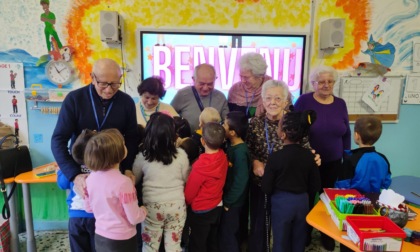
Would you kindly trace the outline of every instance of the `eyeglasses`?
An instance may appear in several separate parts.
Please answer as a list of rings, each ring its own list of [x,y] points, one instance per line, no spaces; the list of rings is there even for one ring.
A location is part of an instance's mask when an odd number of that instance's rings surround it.
[[[334,84],[335,84],[336,81],[334,80],[327,80],[323,81],[315,81],[313,82],[319,85],[325,86],[326,85],[330,85],[330,86]]]
[[[102,82],[98,81],[96,76],[93,72],[92,74],[95,79],[97,83],[98,87],[106,89],[104,88],[108,88],[106,87],[111,86],[112,89],[116,89],[120,88],[120,87],[122,83],[120,82]]]
[[[244,76],[240,75],[240,80],[243,81],[247,81],[254,77],[253,75],[248,76]]]
[[[267,96],[269,97],[263,97],[263,100],[266,102],[270,102],[274,101],[276,103],[280,103],[283,99],[280,97],[273,97]]]

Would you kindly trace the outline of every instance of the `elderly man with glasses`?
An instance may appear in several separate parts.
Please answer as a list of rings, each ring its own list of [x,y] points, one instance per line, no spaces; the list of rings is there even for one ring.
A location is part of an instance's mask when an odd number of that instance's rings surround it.
[[[92,75],[92,83],[69,93],[63,102],[55,129],[52,136],[51,143],[52,152],[64,178],[70,182],[70,194],[67,200],[69,207],[69,238],[72,251],[94,251],[95,220],[93,215],[85,211],[82,199],[85,195],[86,179],[90,172],[88,168],[75,162],[72,157],[70,151],[78,135],[85,129],[100,131],[109,128],[117,128],[124,137],[128,152],[127,156],[120,165],[121,171],[134,180],[134,176],[131,170],[137,151],[138,137],[135,103],[129,95],[119,90],[121,83],[121,70],[118,64],[114,60],[103,58],[94,63]]]

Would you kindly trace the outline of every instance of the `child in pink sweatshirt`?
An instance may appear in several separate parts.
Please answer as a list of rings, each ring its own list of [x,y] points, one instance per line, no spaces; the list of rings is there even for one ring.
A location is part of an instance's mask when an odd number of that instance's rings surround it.
[[[95,245],[96,251],[137,251],[136,224],[145,220],[147,212],[144,206],[139,207],[136,192],[133,183],[129,177],[122,175],[119,169],[119,163],[127,156],[127,149],[124,144],[124,139],[120,132],[116,129],[108,129],[98,133],[89,139],[84,154],[84,161],[86,166],[92,171],[86,180],[87,196],[85,199],[86,211],[93,212],[96,220],[95,227]]]

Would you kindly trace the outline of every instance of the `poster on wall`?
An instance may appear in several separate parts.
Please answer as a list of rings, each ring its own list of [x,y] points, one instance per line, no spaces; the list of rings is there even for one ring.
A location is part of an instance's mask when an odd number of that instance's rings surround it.
[[[24,71],[22,63],[18,63],[0,62],[0,100],[2,105],[0,107],[0,122],[1,132],[9,132],[18,136],[21,144],[28,145],[28,133],[27,116],[24,88]]]
[[[402,104],[420,104],[420,75],[416,74],[417,75],[408,75],[407,78],[405,87],[404,92]]]

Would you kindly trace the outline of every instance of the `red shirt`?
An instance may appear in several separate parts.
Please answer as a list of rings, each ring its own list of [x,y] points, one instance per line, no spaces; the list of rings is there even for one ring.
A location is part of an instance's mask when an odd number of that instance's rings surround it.
[[[192,170],[188,178],[185,188],[185,199],[187,204],[192,206],[192,211],[204,211],[213,209],[222,201],[223,189],[226,178],[228,165],[227,156],[220,148],[217,153],[209,154],[205,153],[201,154],[196,162],[192,166]]]

